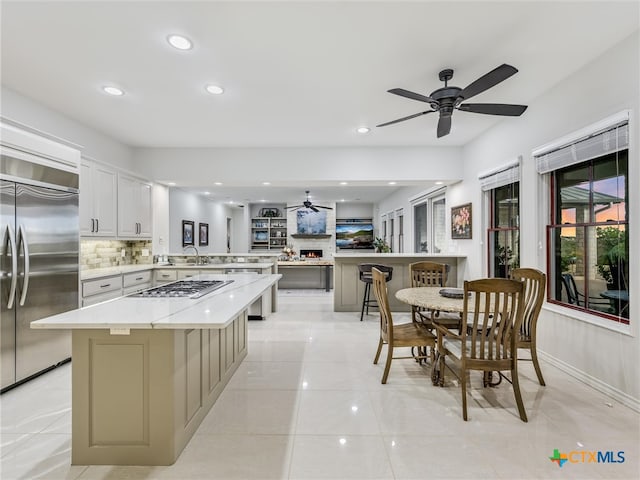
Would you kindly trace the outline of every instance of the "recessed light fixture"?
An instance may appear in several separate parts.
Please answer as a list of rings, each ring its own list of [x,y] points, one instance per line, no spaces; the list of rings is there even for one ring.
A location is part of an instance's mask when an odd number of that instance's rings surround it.
[[[340,182],[340,185],[348,185],[348,182],[344,181]]]
[[[172,34],[167,37],[168,43],[175,48],[181,50],[190,50],[193,46],[192,42],[187,37],[180,35],[176,34]]]
[[[211,94],[215,95],[219,95],[223,93],[224,93],[224,89],[221,87],[217,85],[209,84],[210,85],[206,85],[205,89]]]
[[[209,191],[205,191],[204,193],[203,191],[204,195],[210,195],[210,192]]]
[[[177,184],[174,182],[168,182],[167,185],[170,186],[174,186]]]
[[[356,131],[361,134],[365,134],[370,132],[370,128],[369,128],[365,126],[360,126],[362,127],[358,127]]]
[[[391,185],[396,185],[397,182],[393,181],[389,181],[388,184]]]
[[[121,89],[117,87],[113,86],[104,86],[103,85],[102,90],[106,93],[113,96],[120,96],[124,95],[124,91]]]
[[[261,199],[260,201],[261,203],[265,203],[267,201],[265,199]]]
[[[222,185],[222,182],[214,182],[214,185],[218,186]]]
[[[341,199],[340,202],[345,202],[345,199]]]
[[[267,181],[261,183],[266,186],[271,185],[271,183]]]
[[[436,185],[441,185],[445,182],[440,181],[436,181],[435,184]]]

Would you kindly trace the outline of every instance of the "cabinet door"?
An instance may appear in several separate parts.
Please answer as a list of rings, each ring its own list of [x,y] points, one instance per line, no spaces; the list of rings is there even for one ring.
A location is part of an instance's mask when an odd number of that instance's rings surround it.
[[[107,167],[97,163],[92,163],[92,183],[91,187],[93,195],[93,216],[96,220],[96,227],[93,235],[105,237],[116,237],[117,193],[117,179],[115,171]]]
[[[135,179],[121,175],[118,175],[118,236],[127,237],[132,237],[136,236],[137,228],[137,211],[138,183]]]
[[[151,238],[152,234],[152,185],[140,181],[138,189],[139,196],[138,203],[138,220],[139,225],[138,236],[142,237]]]
[[[80,190],[79,197],[80,234],[82,236],[91,236],[94,234],[95,226],[95,219],[93,215],[93,197],[94,193],[92,187],[92,168],[91,163],[82,160],[80,168],[79,189]]]

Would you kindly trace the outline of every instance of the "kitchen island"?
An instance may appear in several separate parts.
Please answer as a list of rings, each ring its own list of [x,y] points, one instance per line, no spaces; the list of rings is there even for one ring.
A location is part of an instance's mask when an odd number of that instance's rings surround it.
[[[199,276],[196,280],[220,280],[233,282],[200,298],[158,298],[124,297],[46,318],[32,323],[32,328],[72,329],[72,464],[89,465],[169,465],[174,463],[247,354],[247,308],[276,283],[281,276],[246,274],[222,275],[208,274]]]
[[[392,279],[388,284],[390,308],[394,311],[408,311],[410,307],[398,301],[395,297],[395,293],[400,289],[410,287],[409,264],[421,261],[430,261],[449,265],[448,281],[446,286],[455,287],[461,287],[466,265],[466,256],[454,254],[387,253],[335,253],[334,258],[334,312],[360,312],[364,293],[365,285],[359,278],[358,265],[364,263],[383,264],[394,268]]]

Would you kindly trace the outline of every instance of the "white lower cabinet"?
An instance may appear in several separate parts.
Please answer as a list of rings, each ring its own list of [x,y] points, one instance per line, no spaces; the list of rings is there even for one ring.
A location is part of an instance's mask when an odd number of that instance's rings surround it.
[[[154,285],[159,285],[177,280],[177,271],[174,269],[161,269],[155,270],[154,281]]]
[[[82,281],[82,307],[93,305],[122,296],[122,275],[118,274],[112,276],[102,277],[94,279]]]
[[[153,270],[142,271],[129,273],[122,276],[123,288],[123,295],[128,295],[151,287],[152,285]]]

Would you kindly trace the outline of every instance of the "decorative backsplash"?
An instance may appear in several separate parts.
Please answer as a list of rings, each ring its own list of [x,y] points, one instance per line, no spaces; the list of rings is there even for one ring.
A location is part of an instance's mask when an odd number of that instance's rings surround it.
[[[152,242],[147,240],[135,241],[103,240],[81,240],[80,245],[80,270],[86,270],[136,264],[151,264],[153,258],[151,254],[152,248]],[[123,249],[125,253],[125,257],[121,257]],[[143,253],[148,254],[143,257]]]

